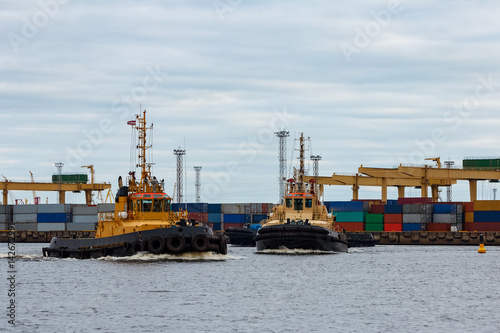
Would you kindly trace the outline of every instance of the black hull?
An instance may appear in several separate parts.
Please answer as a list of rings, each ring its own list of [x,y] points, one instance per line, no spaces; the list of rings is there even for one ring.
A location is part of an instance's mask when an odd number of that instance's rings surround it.
[[[252,247],[256,246],[256,241],[255,243],[254,238],[257,233],[257,229],[237,228],[230,227],[225,230],[225,235],[229,237],[229,244],[243,246],[247,246]]]
[[[374,245],[378,242],[375,238],[374,240],[373,234],[369,233],[357,232],[345,232],[350,247],[369,247],[376,246]]]
[[[91,238],[75,239],[54,237],[48,247],[42,249],[43,255],[47,257],[71,258],[86,259],[107,256],[123,257],[133,255],[138,252],[145,251],[155,254],[167,253],[178,254],[191,251],[198,252],[211,252],[227,254],[227,237],[224,235],[214,235],[211,228],[199,226],[185,226],[181,227],[176,227],[156,229],[102,238]]]
[[[332,252],[347,252],[349,247],[345,235],[322,227],[303,225],[286,225],[264,227],[259,230],[255,238],[257,251],[286,248],[291,249],[295,249],[314,250]]]

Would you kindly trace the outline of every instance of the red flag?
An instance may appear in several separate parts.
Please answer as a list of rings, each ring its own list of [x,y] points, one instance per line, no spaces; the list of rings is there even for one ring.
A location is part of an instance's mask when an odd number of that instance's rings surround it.
[[[136,121],[134,120],[130,120],[132,121],[128,121],[127,124],[128,125],[136,126],[134,125],[136,125]]]

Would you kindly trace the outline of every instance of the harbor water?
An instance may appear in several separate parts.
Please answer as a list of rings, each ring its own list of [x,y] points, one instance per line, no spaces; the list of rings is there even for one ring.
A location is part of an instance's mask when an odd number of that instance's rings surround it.
[[[9,283],[7,245],[0,245],[1,289],[0,303],[3,310],[0,320],[0,331],[17,332],[333,332],[500,332],[500,247],[487,247],[487,254],[478,254],[476,246],[381,246],[349,249],[349,253],[321,255],[299,251],[259,254],[252,248],[229,246],[228,256],[207,254],[175,256],[140,254],[132,257],[89,260],[42,258],[41,251],[43,244],[16,244],[15,272],[15,297],[8,297]],[[11,299],[15,300],[15,327],[9,324],[8,309]]]

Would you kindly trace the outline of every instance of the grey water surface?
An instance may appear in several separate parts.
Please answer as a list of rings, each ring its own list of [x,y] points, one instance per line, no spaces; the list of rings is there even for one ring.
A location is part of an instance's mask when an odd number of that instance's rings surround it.
[[[43,244],[16,244],[16,327],[8,324],[7,309],[9,305],[7,243],[0,245],[0,305],[3,309],[0,321],[0,331],[25,332],[391,332],[500,332],[500,248],[487,247],[487,254],[478,254],[475,246],[383,246],[350,249],[349,253],[327,254],[289,252],[274,254],[257,254],[254,248],[229,246],[228,256],[214,254],[174,256],[140,254],[133,257],[90,260],[43,258],[40,251]]]

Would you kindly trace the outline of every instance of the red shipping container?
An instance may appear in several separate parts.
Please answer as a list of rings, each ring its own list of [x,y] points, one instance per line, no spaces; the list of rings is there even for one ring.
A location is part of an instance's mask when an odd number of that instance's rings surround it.
[[[370,213],[377,214],[384,214],[385,209],[385,205],[376,204],[372,204],[370,209]]]
[[[449,223],[427,223],[427,231],[433,231],[437,232],[442,231],[450,231],[451,227],[451,224]]]
[[[242,228],[243,226],[243,224],[241,223],[223,223],[224,229],[228,229],[229,227],[238,228]]]
[[[464,223],[463,225],[464,231],[500,231],[500,222],[476,222],[472,223]]]
[[[336,227],[338,228],[342,228],[346,231],[364,231],[364,223],[362,222],[335,222]]]
[[[384,214],[384,223],[390,224],[397,223],[402,223],[402,214]]]
[[[465,202],[464,205],[464,212],[473,212],[474,210],[474,203],[472,202]]]
[[[268,214],[269,212],[268,208],[268,204],[267,203],[263,203],[262,206],[262,214]]]
[[[195,221],[203,223],[206,222],[208,222],[208,213],[188,213],[188,219],[195,219]]]
[[[389,231],[387,232],[396,231],[402,231],[402,223],[384,223],[384,231]],[[389,214],[392,215],[400,215],[398,214]]]
[[[432,198],[399,198],[398,200],[398,204],[423,204],[432,203]]]

